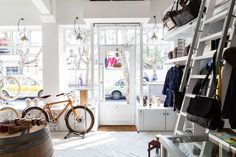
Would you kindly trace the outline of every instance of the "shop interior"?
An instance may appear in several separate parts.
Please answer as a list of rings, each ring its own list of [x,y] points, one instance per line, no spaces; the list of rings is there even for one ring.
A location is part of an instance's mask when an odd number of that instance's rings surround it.
[[[235,0],[66,0],[0,0],[1,12],[0,19],[0,157],[146,157],[236,157],[236,108],[234,103],[236,96],[235,71],[236,55],[235,15],[236,11]]]

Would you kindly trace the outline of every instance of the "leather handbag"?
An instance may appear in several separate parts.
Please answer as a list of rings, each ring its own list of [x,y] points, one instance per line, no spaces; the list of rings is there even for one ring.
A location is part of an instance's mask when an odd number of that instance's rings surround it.
[[[196,18],[198,15],[198,14],[200,7],[201,1],[199,0],[187,0],[189,1],[185,1],[181,3],[182,7],[183,8],[179,10],[175,10],[177,11],[177,16],[176,14],[173,18],[176,23],[177,26],[179,27],[184,25]],[[180,0],[179,0],[177,5],[178,7],[178,4],[182,1]],[[178,8],[177,6],[176,8]]]
[[[220,99],[219,97],[215,95],[216,87],[216,75],[215,62],[216,54],[214,54],[213,61],[211,68],[208,72],[202,84],[202,86],[206,86],[205,85],[212,70],[213,70],[213,75],[214,93],[214,97],[208,97],[200,95],[200,94],[195,97],[191,99],[189,105],[187,109],[187,119],[198,124],[203,127],[213,130],[223,128],[224,121],[221,118],[221,106]],[[201,92],[199,91],[198,91],[199,93]]]
[[[196,97],[191,99],[189,106],[187,109],[187,119],[198,124],[203,127],[213,130],[223,127],[223,121],[221,120],[221,116],[220,99],[218,98],[214,98],[197,95]]]
[[[166,12],[166,13],[162,20],[163,22],[164,28],[167,28],[167,30],[170,30],[176,27],[176,23],[173,17],[177,15],[177,6],[179,5],[176,5],[176,10],[173,10],[174,7],[176,3],[175,0],[172,6],[170,11]]]

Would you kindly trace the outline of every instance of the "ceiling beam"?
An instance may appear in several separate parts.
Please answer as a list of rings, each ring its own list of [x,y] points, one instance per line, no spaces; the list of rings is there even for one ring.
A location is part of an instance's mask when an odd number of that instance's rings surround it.
[[[55,14],[55,10],[52,9],[56,8],[56,4],[55,2],[57,1],[49,0],[31,0],[32,2],[39,11],[41,15],[40,16],[42,22],[45,23],[55,23],[56,21]]]
[[[38,10],[39,10],[40,14],[51,14],[52,13],[52,9],[50,0],[32,0],[33,3]]]

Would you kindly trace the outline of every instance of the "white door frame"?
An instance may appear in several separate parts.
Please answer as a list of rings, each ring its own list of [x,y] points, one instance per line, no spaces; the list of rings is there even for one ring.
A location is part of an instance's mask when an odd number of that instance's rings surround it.
[[[135,94],[136,96],[135,89],[135,85],[136,81],[135,76],[135,68],[136,64],[135,59],[135,46],[133,45],[128,46],[120,45],[100,45],[99,48],[99,83],[100,81],[99,88],[100,93],[99,98],[100,102],[99,103],[99,124],[102,125],[134,125],[135,109]],[[130,90],[129,96],[129,100],[130,104],[114,104],[110,105],[105,102],[104,83],[104,72],[105,66],[104,64],[105,56],[104,52],[107,50],[115,51],[117,48],[122,51],[127,51],[130,53],[129,66],[129,77],[130,75],[129,82],[129,92]]]

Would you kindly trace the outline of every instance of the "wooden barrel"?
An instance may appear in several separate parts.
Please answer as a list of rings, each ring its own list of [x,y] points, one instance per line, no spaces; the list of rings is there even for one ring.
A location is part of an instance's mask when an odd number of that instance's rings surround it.
[[[10,135],[6,133],[2,134],[0,134],[0,157],[51,157],[54,151],[50,135],[49,129],[42,126],[35,126],[30,129],[30,133],[21,134],[21,133]]]

